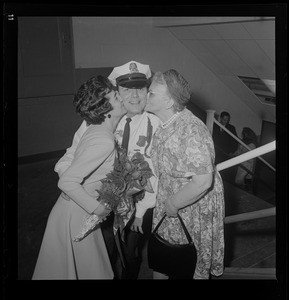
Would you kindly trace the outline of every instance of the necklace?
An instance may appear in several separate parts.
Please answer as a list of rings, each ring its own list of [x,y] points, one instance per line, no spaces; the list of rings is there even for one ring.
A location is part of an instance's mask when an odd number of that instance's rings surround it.
[[[179,114],[179,112],[176,113],[161,125],[162,128],[164,129],[168,127],[177,117]]]

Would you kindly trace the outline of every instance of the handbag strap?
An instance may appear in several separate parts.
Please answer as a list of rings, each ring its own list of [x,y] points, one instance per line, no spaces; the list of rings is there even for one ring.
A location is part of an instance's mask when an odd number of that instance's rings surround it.
[[[185,234],[187,239],[190,244],[193,242],[191,237],[182,219],[178,213],[177,216],[180,222]],[[156,233],[159,227],[167,215],[165,214],[167,213],[165,213],[153,231],[153,233]]]

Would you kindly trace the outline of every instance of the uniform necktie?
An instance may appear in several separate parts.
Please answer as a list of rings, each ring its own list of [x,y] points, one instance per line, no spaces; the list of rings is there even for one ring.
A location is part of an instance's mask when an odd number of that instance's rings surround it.
[[[128,150],[128,146],[130,133],[130,125],[129,123],[131,122],[131,118],[127,118],[126,121],[126,123],[124,129],[123,138],[121,147],[124,149]]]

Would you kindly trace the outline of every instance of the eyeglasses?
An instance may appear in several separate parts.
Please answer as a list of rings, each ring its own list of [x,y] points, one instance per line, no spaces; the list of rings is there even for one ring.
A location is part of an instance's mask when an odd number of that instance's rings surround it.
[[[148,98],[152,97],[150,96],[156,94],[157,95],[161,95],[163,94],[152,91],[148,91],[147,95],[147,99]]]

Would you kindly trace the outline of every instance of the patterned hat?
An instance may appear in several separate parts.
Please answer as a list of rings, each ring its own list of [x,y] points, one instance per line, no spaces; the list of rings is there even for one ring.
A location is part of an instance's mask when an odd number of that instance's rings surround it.
[[[115,67],[111,73],[108,78],[112,83],[112,84],[116,86],[117,85],[128,88],[141,88],[147,86],[148,82],[148,80],[147,80],[151,75],[151,73],[149,65],[145,65],[135,61],[131,61],[119,67]]]

